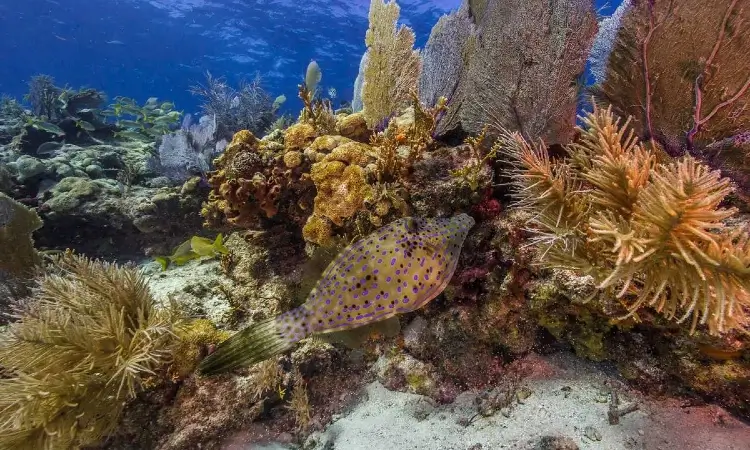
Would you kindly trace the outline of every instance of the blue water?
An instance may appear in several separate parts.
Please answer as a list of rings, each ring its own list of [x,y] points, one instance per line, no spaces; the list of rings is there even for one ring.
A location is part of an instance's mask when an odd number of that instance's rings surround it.
[[[316,59],[323,70],[322,88],[336,88],[339,99],[350,100],[360,58],[365,49],[364,41],[370,0],[134,0],[0,0],[0,92],[20,98],[26,93],[29,77],[41,73],[52,75],[58,84],[73,87],[87,86],[105,91],[109,96],[124,95],[143,101],[152,96],[174,101],[178,109],[192,112],[198,109],[198,99],[188,92],[190,85],[203,81],[206,70],[235,84],[242,79],[252,79],[258,72],[272,97],[283,94],[289,99],[285,109],[296,112],[299,108],[296,88],[310,59]],[[400,0],[401,22],[413,28],[417,36],[417,46],[423,46],[436,19],[459,6],[461,0]],[[602,0],[596,0],[600,14],[610,14],[620,1],[608,5]]]

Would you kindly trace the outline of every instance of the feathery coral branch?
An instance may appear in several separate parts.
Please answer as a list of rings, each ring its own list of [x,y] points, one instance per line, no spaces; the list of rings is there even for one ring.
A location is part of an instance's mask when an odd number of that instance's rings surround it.
[[[732,189],[729,180],[689,156],[668,164],[658,164],[654,155],[636,140],[626,121],[622,126],[609,109],[596,108],[584,118],[579,142],[568,146],[569,158],[551,161],[542,145],[534,149],[517,133],[505,133],[499,144],[513,162],[515,193],[521,206],[536,211],[536,243],[541,246],[543,264],[574,269],[594,277],[600,288],[609,290],[628,304],[628,316],[635,314],[641,307],[649,306],[680,323],[692,317],[691,332],[701,323],[713,334],[747,326],[750,300],[750,238],[742,228],[725,222],[737,211],[719,206]]]

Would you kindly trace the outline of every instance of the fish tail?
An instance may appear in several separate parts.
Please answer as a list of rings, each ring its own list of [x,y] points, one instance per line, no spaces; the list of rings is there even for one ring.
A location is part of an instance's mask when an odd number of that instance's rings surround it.
[[[239,367],[246,366],[266,360],[291,348],[299,339],[291,339],[282,333],[279,318],[274,317],[249,326],[218,345],[214,352],[204,359],[200,364],[198,370],[203,375],[212,375],[231,370]]]

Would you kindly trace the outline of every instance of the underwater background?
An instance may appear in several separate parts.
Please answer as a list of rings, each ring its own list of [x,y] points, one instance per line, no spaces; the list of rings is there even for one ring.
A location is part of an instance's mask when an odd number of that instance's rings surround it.
[[[190,86],[203,80],[206,70],[235,84],[242,79],[253,79],[257,72],[262,78],[264,88],[274,96],[284,94],[289,100],[283,111],[298,110],[301,105],[296,95],[296,86],[302,79],[307,63],[313,58],[325,69],[324,88],[335,87],[340,100],[351,100],[360,58],[365,49],[363,37],[367,27],[368,0],[307,1],[159,1],[119,0],[94,3],[82,0],[32,0],[24,2],[0,4],[0,53],[4,57],[0,69],[0,92],[20,98],[26,93],[31,76],[41,73],[53,76],[59,83],[99,89],[113,96],[120,95],[135,98],[141,101],[153,96],[171,99],[180,110],[196,113],[199,102],[189,91]],[[415,29],[417,47],[423,47],[436,20],[443,14],[458,7],[461,0],[409,0],[402,3],[401,22]],[[620,3],[597,0],[596,7],[602,15],[609,15]]]
[[[750,450],[750,63],[750,5],[747,0],[378,0],[294,2],[290,0],[0,1],[0,449],[307,450]]]

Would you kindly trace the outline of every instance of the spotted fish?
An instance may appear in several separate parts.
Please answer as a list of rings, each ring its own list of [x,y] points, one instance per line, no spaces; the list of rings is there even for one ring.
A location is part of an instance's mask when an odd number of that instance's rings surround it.
[[[450,218],[427,219],[417,218],[402,218],[380,228],[373,233],[349,245],[329,264],[304,304],[279,316],[262,321],[239,332],[218,346],[214,352],[202,361],[198,371],[204,374],[213,374],[262,361],[286,350],[308,335],[331,333],[361,327],[418,309],[440,294],[448,284],[455,270],[465,238],[475,222],[467,213]]]

